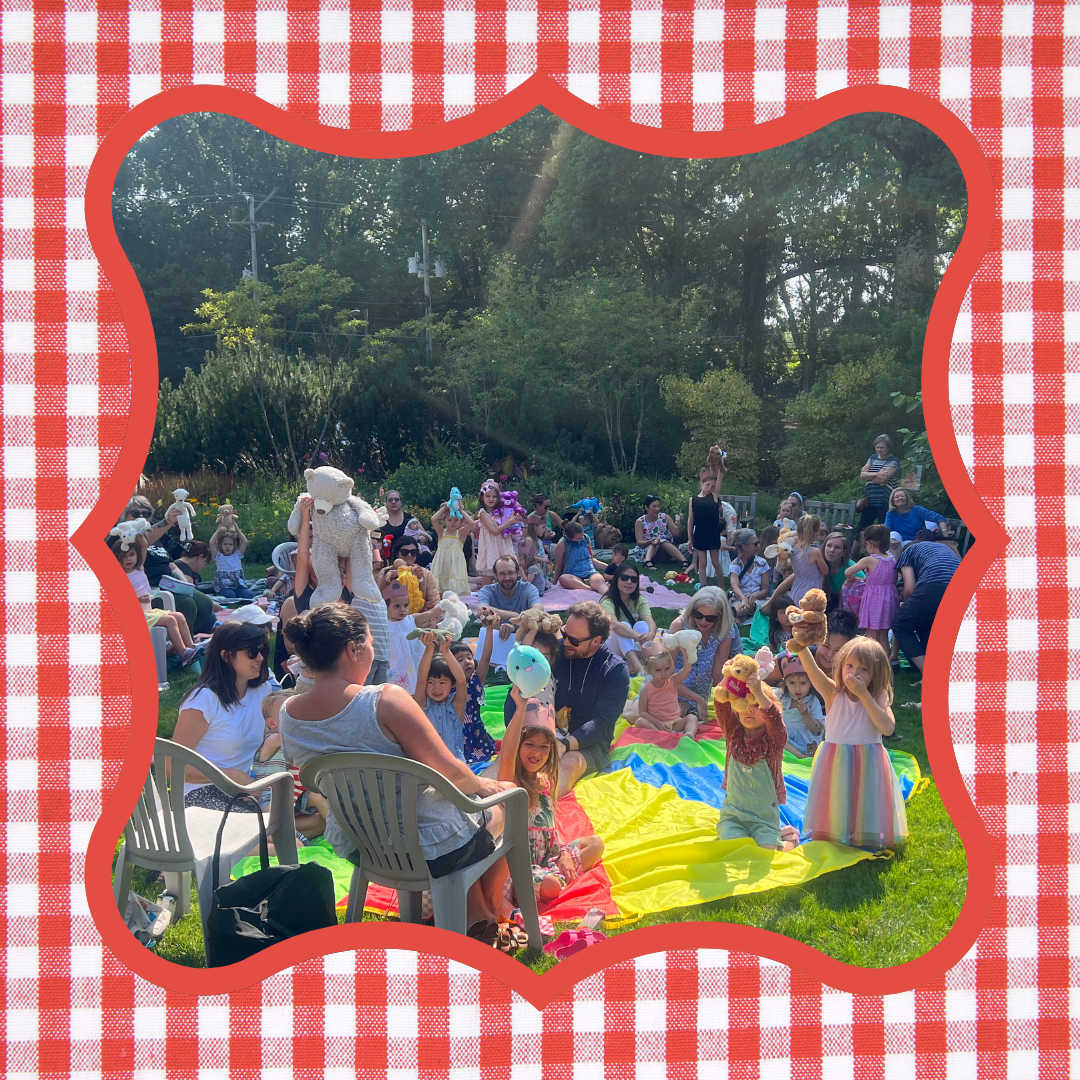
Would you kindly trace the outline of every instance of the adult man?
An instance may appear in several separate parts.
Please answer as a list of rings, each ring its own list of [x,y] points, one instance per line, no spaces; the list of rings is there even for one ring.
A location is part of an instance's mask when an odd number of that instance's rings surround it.
[[[921,672],[923,668],[927,642],[933,621],[945,591],[959,565],[960,559],[948,544],[931,541],[917,541],[909,544],[901,554],[897,564],[903,579],[902,604],[893,622],[893,631],[907,659]]]
[[[477,594],[478,606],[487,609],[501,617],[498,637],[505,642],[514,631],[508,619],[532,607],[542,607],[538,590],[531,583],[521,580],[519,563],[513,555],[503,555],[496,560],[493,568],[497,581],[481,588]]]
[[[605,645],[611,625],[609,617],[596,601],[583,601],[569,607],[563,631],[563,651],[555,666],[556,689],[555,710],[569,709],[567,735],[559,734],[560,758],[559,797],[573,789],[577,782],[589,774],[602,771],[608,764],[615,725],[625,705],[629,687],[629,670],[625,661]]]

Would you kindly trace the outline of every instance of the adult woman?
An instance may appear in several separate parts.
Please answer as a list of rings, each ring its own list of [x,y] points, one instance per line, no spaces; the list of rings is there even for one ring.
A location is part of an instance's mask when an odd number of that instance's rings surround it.
[[[861,515],[855,531],[857,537],[870,524],[883,522],[888,511],[891,495],[899,483],[900,461],[892,452],[892,443],[888,435],[882,433],[874,441],[874,453],[860,470],[860,479],[865,481],[864,495],[862,499]]]
[[[522,522],[522,517],[515,512],[505,520],[500,520],[500,487],[494,480],[488,479],[481,486],[478,502],[478,538],[476,546],[476,567],[481,577],[481,585],[488,585],[495,581],[494,563],[504,555],[515,555],[513,537],[502,535],[506,529]]]
[[[845,533],[837,531],[828,534],[822,548],[822,553],[828,569],[822,584],[828,596],[828,610],[833,611],[841,605],[842,590],[845,580],[845,570],[854,563],[850,558],[850,541]],[[860,572],[860,577],[865,577]]]
[[[890,532],[894,531],[900,534],[904,546],[914,540],[919,532],[927,528],[926,522],[933,522],[941,533],[945,532],[946,518],[936,512],[916,505],[907,489],[897,488],[890,497],[888,512],[885,517],[885,526]]]
[[[284,632],[314,680],[312,690],[284,703],[280,715],[281,740],[288,760],[301,767],[318,756],[342,752],[368,752],[415,760],[437,770],[464,794],[485,797],[515,785],[478,777],[449,751],[421,708],[404,689],[392,684],[365,686],[374,655],[364,615],[344,605],[328,604],[316,608],[288,622]],[[494,837],[502,832],[502,813],[494,813],[486,826],[483,815],[460,812],[429,787],[417,791],[417,814],[420,845],[432,877],[442,877],[480,861],[494,850]],[[493,924],[511,913],[502,894],[508,871],[504,860],[498,860],[469,891],[469,924],[495,929]],[[325,834],[339,855],[358,861],[356,849],[330,812]]]
[[[271,679],[267,661],[269,650],[264,626],[230,620],[216,629],[206,647],[203,670],[196,684],[182,700],[172,740],[195,750],[237,783],[246,784],[251,782],[250,770],[254,756],[262,742],[265,727],[260,705],[264,698],[279,686]],[[230,799],[192,766],[188,766],[185,775],[185,805],[224,810]],[[238,810],[253,811],[254,805],[238,804]]]
[[[682,564],[684,571],[690,567],[690,562],[683,559],[682,554],[672,541],[678,536],[680,526],[677,520],[662,512],[659,497],[655,495],[647,495],[643,502],[644,514],[635,521],[635,534],[636,546],[631,553],[631,557],[642,564],[644,568],[653,571],[657,569],[654,560],[662,552],[672,560]]]
[[[695,593],[679,616],[672,623],[670,629],[673,633],[683,629],[697,629],[702,636],[697,659],[683,685],[701,696],[707,702],[711,700],[713,687],[721,680],[723,666],[731,655],[742,652],[742,642],[738,627],[733,618],[729,602],[724,590],[716,586],[706,586]],[[681,655],[676,664],[676,672],[682,669]]]
[[[752,529],[740,529],[734,534],[733,541],[738,556],[730,563],[729,574],[733,612],[737,622],[743,622],[750,618],[764,603],[769,594],[771,582],[770,568],[766,560],[759,554],[760,542]]]
[[[551,509],[551,498],[541,493],[532,495],[533,512],[525,518],[526,535],[530,535],[544,546],[543,550],[547,551],[547,545],[555,539],[556,531],[562,528],[564,523],[563,519]]]
[[[423,611],[429,611],[434,608],[441,598],[433,573],[418,565],[419,543],[409,535],[396,539],[390,551],[390,564],[400,558],[416,576],[424,601]],[[398,579],[396,570],[390,565],[374,575],[380,591],[393,581]]]
[[[641,650],[653,640],[657,631],[657,627],[647,600],[640,595],[640,570],[636,565],[624,560],[600,602],[600,607],[612,617],[610,632],[607,642],[609,648],[626,659],[632,674],[641,674],[645,671]]]
[[[401,494],[395,490],[388,490],[385,496],[385,509],[387,513],[387,523],[381,528],[381,537],[380,554],[383,561],[389,561],[392,547],[395,541],[403,536],[408,520],[403,510],[403,500]]]

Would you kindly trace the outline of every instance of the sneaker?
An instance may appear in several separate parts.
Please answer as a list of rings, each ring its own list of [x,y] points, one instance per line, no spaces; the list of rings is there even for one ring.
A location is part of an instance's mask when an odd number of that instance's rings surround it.
[[[196,660],[203,650],[198,646],[185,649],[180,658],[181,667],[187,667]]]

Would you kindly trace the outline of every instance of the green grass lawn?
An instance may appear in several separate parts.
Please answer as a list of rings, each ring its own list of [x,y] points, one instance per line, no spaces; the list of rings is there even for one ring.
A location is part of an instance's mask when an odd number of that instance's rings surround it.
[[[780,888],[646,916],[634,924],[606,931],[610,935],[664,923],[718,921],[761,927],[809,944],[835,959],[865,967],[890,967],[919,957],[943,938],[958,917],[967,889],[967,862],[961,841],[945,810],[935,783],[928,788],[907,804],[909,837],[891,860],[867,860],[799,886]],[[917,674],[903,669],[896,678],[894,709],[901,741],[892,745],[914,756],[925,776],[931,776],[922,730],[921,711],[904,705],[920,700],[920,690],[911,686]],[[158,955],[189,966],[204,966],[201,929],[193,893],[192,912],[168,931],[157,949]],[[158,735],[169,737],[175,725],[180,698],[195,681],[195,674],[170,672],[170,689],[160,695]],[[519,954],[533,971],[544,972],[556,962],[546,955],[537,956]],[[135,871],[134,889],[151,898],[162,890]],[[678,612],[654,611],[659,626],[669,626]],[[365,914],[365,921],[380,919],[378,915]]]

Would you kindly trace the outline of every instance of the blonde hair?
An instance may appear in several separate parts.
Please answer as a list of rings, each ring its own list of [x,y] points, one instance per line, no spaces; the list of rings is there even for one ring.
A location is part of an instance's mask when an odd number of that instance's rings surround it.
[[[278,703],[290,698],[298,695],[297,689],[279,689],[273,691],[264,698],[261,704],[261,712],[264,720],[268,719],[273,714]]]
[[[807,550],[816,538],[821,526],[821,519],[815,515],[804,513],[798,520],[796,528],[796,538],[801,550]]]
[[[716,586],[706,586],[695,592],[681,614],[684,629],[698,629],[692,614],[701,606],[711,606],[716,609],[719,617],[711,632],[722,639],[731,634],[732,618],[730,603],[724,590]]]
[[[670,660],[674,667],[674,658],[671,652],[665,648],[659,652],[651,654],[645,661],[645,670],[651,674],[654,670],[660,666],[661,662],[665,663]]]
[[[888,654],[879,642],[871,638],[860,636],[848,640],[835,654],[832,667],[832,676],[838,692],[850,693],[843,684],[843,665],[850,661],[858,662],[870,670],[870,681],[867,688],[872,697],[877,698],[880,694],[885,693],[887,703],[891,705],[893,698],[893,676]]]

